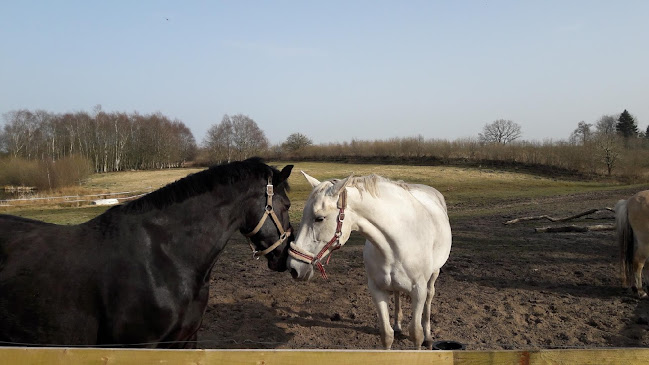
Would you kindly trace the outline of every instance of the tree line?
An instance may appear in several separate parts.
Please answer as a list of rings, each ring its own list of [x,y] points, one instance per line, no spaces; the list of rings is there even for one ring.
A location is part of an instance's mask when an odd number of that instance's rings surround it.
[[[30,111],[24,108],[3,114],[4,126],[0,133],[0,149],[11,157],[29,160],[50,160],[54,161],[71,156],[80,156],[90,161],[95,172],[106,172],[133,169],[151,169],[181,166],[185,162],[193,159],[197,148],[192,132],[185,124],[178,120],[172,120],[160,113],[142,115],[138,113],[106,112],[99,105],[90,113],[83,111],[59,114],[41,110]]]
[[[522,131],[521,126],[511,120],[501,119],[486,124],[476,138],[467,138],[454,141],[425,139],[421,136],[368,141],[354,139],[350,142],[339,142],[314,145],[311,139],[300,133],[292,133],[281,144],[271,145],[264,132],[252,118],[244,114],[224,115],[220,122],[211,126],[199,148],[190,130],[180,120],[172,120],[159,113],[148,115],[106,112],[97,107],[91,113],[84,112],[57,114],[41,111],[17,110],[4,114],[4,127],[0,134],[0,150],[12,156],[30,159],[59,159],[66,156],[79,155],[91,161],[96,172],[174,167],[189,161],[203,165],[223,163],[255,156],[277,159],[337,160],[356,157],[373,159],[382,158],[393,163],[402,160],[432,159],[444,163],[459,161],[478,163],[489,161],[546,166],[592,175],[612,175],[616,170],[619,175],[637,177],[649,167],[649,130],[640,132],[634,117],[626,110],[617,116],[605,115],[593,123],[580,122],[567,140],[536,142],[521,141]]]
[[[604,115],[593,123],[579,122],[576,128],[566,140],[529,141],[521,140],[522,130],[520,125],[510,120],[500,119],[486,124],[476,138],[464,138],[453,141],[430,139],[426,139],[422,136],[393,138],[382,140],[367,140],[353,139],[349,142],[339,142],[315,145],[307,138],[301,143],[295,141],[302,140],[292,135],[283,143],[282,147],[269,152],[273,159],[341,160],[351,160],[358,159],[379,162],[397,163],[401,161],[444,163],[452,164],[457,163],[481,166],[492,164],[526,165],[548,171],[561,171],[591,176],[598,175],[617,176],[627,178],[635,181],[645,179],[644,174],[649,168],[649,126],[645,132],[639,130],[636,119],[625,109],[620,115]]]

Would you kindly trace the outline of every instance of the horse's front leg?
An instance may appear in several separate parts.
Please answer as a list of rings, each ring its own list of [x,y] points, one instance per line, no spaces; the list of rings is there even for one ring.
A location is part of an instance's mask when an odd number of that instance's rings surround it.
[[[415,349],[420,349],[424,339],[424,334],[422,324],[422,316],[427,296],[427,283],[417,283],[410,293],[412,303],[411,307],[412,313],[412,319],[409,326],[409,333]]]
[[[394,313],[394,332],[397,333],[401,333],[402,331],[401,323],[403,318],[403,314],[401,305],[400,300],[400,292],[395,290],[393,295],[394,299],[395,306]]]
[[[378,288],[370,278],[368,284],[371,295],[377,310],[381,340],[383,346],[386,350],[390,349],[394,340],[394,331],[390,325],[389,312],[389,293]]]
[[[424,339],[423,346],[429,349],[432,349],[432,344],[431,325],[430,321],[431,313],[431,305],[435,292],[435,288],[434,286],[440,272],[439,269],[434,272],[429,280],[427,288],[427,295],[423,312],[422,318],[422,322],[424,334]]]

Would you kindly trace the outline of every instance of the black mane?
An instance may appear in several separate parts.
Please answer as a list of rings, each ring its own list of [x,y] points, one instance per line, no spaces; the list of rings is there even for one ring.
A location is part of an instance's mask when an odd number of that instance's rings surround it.
[[[273,184],[277,185],[279,177],[279,172],[276,168],[266,165],[261,158],[256,157],[241,161],[237,161],[227,164],[213,166],[207,169],[187,176],[148,194],[140,198],[110,209],[120,209],[121,212],[134,213],[155,209],[160,209],[175,203],[181,202],[188,198],[209,192],[217,185],[232,185],[248,179],[262,178],[266,180],[269,176],[273,176]],[[288,191],[288,183],[283,187]]]

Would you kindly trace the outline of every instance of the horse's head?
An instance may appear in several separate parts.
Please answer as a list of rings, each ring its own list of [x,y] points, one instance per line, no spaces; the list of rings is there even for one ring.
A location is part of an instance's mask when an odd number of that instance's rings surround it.
[[[245,221],[240,231],[252,241],[253,257],[258,258],[265,255],[270,269],[281,272],[287,269],[286,262],[289,244],[293,239],[293,234],[288,212],[290,201],[287,195],[288,181],[293,165],[286,165],[281,172],[273,168],[272,175],[266,183],[251,188],[254,197],[252,202],[245,210]]]
[[[327,278],[321,261],[334,250],[340,248],[349,238],[352,228],[352,224],[345,220],[345,212],[347,195],[346,188],[351,180],[352,176],[342,180],[336,180],[321,182],[303,172],[304,176],[311,185],[313,189],[305,205],[299,231],[294,242],[290,244],[290,249],[287,265],[294,279],[299,280],[308,280],[314,275],[314,266],[319,269],[323,277]]]

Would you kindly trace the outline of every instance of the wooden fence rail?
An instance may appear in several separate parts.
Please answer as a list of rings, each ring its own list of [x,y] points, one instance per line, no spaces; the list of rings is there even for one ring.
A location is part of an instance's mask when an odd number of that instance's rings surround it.
[[[144,191],[129,191],[109,193],[103,193],[87,195],[70,195],[62,196],[34,197],[5,199],[0,199],[0,206],[17,206],[33,204],[45,205],[46,204],[63,204],[76,203],[77,205],[88,204],[100,199],[114,198],[121,202],[131,200],[140,197],[149,193],[152,191],[151,189]]]
[[[649,363],[649,349],[641,348],[558,350],[501,351],[386,351],[346,350],[163,350],[129,349],[73,348],[23,348],[0,348],[0,364],[46,364],[50,365],[65,364],[122,364],[126,365],[157,364],[224,364],[287,365],[307,364],[312,365],[384,365],[406,364],[410,365],[429,364],[443,365],[460,364],[523,364],[623,364],[632,365]]]

